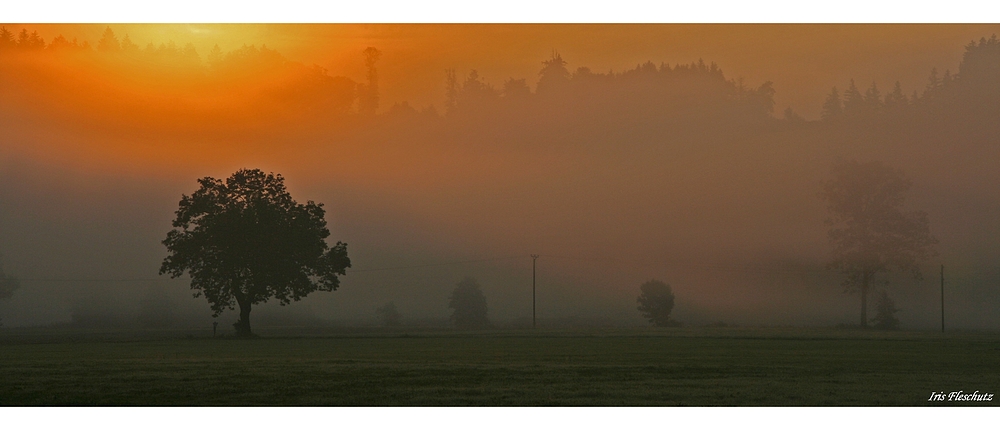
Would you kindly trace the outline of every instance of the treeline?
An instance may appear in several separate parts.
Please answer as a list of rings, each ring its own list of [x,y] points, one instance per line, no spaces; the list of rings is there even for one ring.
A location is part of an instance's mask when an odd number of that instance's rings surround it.
[[[225,53],[216,45],[203,58],[192,43],[180,46],[171,41],[157,45],[151,42],[143,48],[133,42],[127,33],[121,38],[108,26],[95,46],[86,41],[80,42],[75,38],[71,41],[60,35],[47,44],[37,31],[29,32],[25,28],[16,34],[5,27],[0,27],[0,59],[17,57],[48,58],[67,63],[89,60],[88,66],[98,63],[106,69],[128,75],[131,80],[144,81],[159,85],[166,83],[210,92],[239,91],[252,87],[255,91],[264,93],[268,101],[301,107],[308,110],[338,113],[357,112],[360,97],[364,95],[365,86],[343,76],[331,76],[322,67],[290,61],[274,49],[246,45]]]
[[[352,128],[356,124],[383,124],[393,129],[447,125],[450,129],[465,130],[466,139],[505,134],[544,141],[557,134],[587,139],[600,134],[620,140],[648,139],[658,136],[692,136],[706,133],[745,136],[746,131],[804,126],[807,122],[789,108],[782,115],[774,115],[776,91],[771,81],[753,87],[738,79],[727,79],[717,64],[700,61],[688,64],[655,64],[650,61],[622,71],[598,72],[584,66],[573,67],[557,53],[541,63],[537,77],[509,77],[497,86],[474,70],[460,74],[454,68],[445,71],[442,81],[444,104],[440,111],[431,107],[419,111],[405,102],[381,109],[377,65],[381,52],[371,47],[363,52],[367,82],[357,82],[344,76],[330,76],[324,68],[288,60],[273,48],[246,46],[224,53],[217,45],[202,57],[192,44],[148,43],[143,49],[126,34],[121,38],[108,26],[95,45],[59,36],[48,43],[35,32],[23,28],[18,33],[0,26],[0,57],[51,57],[70,65],[74,58],[84,57],[133,81],[145,82],[154,87],[168,81],[192,94],[228,94],[251,95],[254,101],[244,104],[273,116],[310,118]],[[1000,104],[992,102],[1000,95],[1000,43],[995,36],[968,44],[957,73],[932,71],[923,91],[905,91],[898,81],[886,92],[874,83],[863,90],[853,79],[844,91],[834,87],[824,102],[820,123],[846,127],[880,121],[901,124],[944,118],[993,118],[1000,109]]]
[[[645,63],[621,72],[596,73],[587,67],[578,67],[572,74],[560,54],[553,53],[552,57],[542,63],[535,91],[531,91],[526,79],[507,79],[500,89],[485,83],[474,69],[460,83],[454,70],[446,70],[446,113],[461,114],[505,107],[523,109],[524,104],[533,102],[545,104],[547,108],[561,106],[563,110],[583,106],[585,110],[596,109],[607,111],[625,109],[632,110],[629,105],[658,110],[681,108],[692,110],[703,109],[709,106],[717,110],[724,110],[751,118],[766,118],[773,112],[775,91],[770,81],[755,88],[748,88],[741,81],[727,80],[716,63],[707,64],[702,60],[692,64],[676,65]]]
[[[528,78],[509,78],[498,89],[473,70],[460,79],[455,70],[446,70],[444,116],[496,119],[495,114],[551,118],[553,114],[567,114],[573,117],[598,117],[611,119],[629,115],[663,120],[665,116],[690,114],[740,122],[769,119],[774,109],[774,88],[770,82],[751,88],[738,81],[725,78],[722,71],[715,63],[663,64],[646,63],[622,72],[599,73],[581,66],[571,72],[560,55],[555,53],[542,64],[534,91]],[[30,53],[34,55],[76,53],[98,59],[134,76],[145,76],[151,80],[180,79],[195,85],[207,83],[206,87],[237,86],[268,80],[279,84],[268,89],[274,97],[310,110],[322,110],[337,114],[352,113],[375,117],[380,99],[376,64],[381,54],[375,47],[364,52],[367,82],[360,83],[341,76],[329,76],[323,68],[290,61],[272,48],[245,46],[225,53],[217,45],[203,57],[190,42],[182,47],[171,41],[157,45],[151,42],[142,49],[126,34],[120,38],[109,26],[95,45],[58,36],[48,45],[37,33],[22,29],[18,34],[0,27],[0,57]],[[392,117],[416,113],[406,102],[382,111]],[[440,118],[437,110],[429,109],[426,113]]]
[[[707,64],[701,60],[695,63],[670,65],[647,62],[621,72],[598,73],[587,67],[577,67],[572,73],[559,53],[553,53],[550,59],[543,62],[533,91],[527,78],[507,78],[499,88],[489,83],[474,69],[461,79],[454,69],[445,70],[445,116],[460,122],[469,122],[481,127],[484,122],[496,123],[499,127],[537,123],[541,127],[544,121],[557,128],[560,124],[575,127],[582,124],[589,128],[599,125],[610,125],[616,128],[629,124],[659,126],[692,120],[744,124],[770,120],[774,107],[774,88],[770,81],[752,89],[739,81],[726,78],[716,63]]]
[[[407,129],[410,141],[419,136],[435,135],[426,140],[427,144],[449,143],[461,146],[493,146],[511,148],[549,147],[616,148],[663,144],[671,140],[684,139],[692,143],[709,137],[734,136],[773,128],[782,124],[773,116],[775,90],[771,82],[749,87],[740,80],[727,79],[719,65],[701,60],[688,64],[657,64],[646,62],[622,71],[597,72],[585,66],[571,68],[559,53],[553,53],[549,59],[541,62],[537,77],[509,77],[496,86],[476,70],[460,73],[453,69],[444,70],[444,108],[439,112],[432,108],[420,111],[406,104],[395,104],[379,117],[382,129],[369,129],[371,143],[390,140]]]
[[[982,114],[996,115],[998,105],[995,101],[1000,94],[1000,42],[995,34],[988,39],[982,37],[978,42],[972,41],[967,45],[956,75],[947,70],[941,75],[936,68],[931,70],[926,86],[921,91],[915,90],[907,94],[897,80],[893,88],[884,94],[874,82],[863,93],[852,79],[842,94],[835,86],[827,96],[822,108],[821,119],[826,122],[839,123],[847,121],[897,120],[907,118],[915,114],[939,117],[949,117]]]

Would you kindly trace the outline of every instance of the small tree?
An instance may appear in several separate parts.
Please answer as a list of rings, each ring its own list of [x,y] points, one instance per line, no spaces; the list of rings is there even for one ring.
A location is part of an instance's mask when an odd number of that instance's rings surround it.
[[[637,299],[639,312],[653,324],[659,327],[673,326],[678,324],[669,317],[675,304],[675,297],[669,285],[657,280],[651,280],[644,283],[640,286],[641,293]]]
[[[331,234],[326,226],[322,205],[309,201],[305,205],[295,202],[285,188],[282,176],[244,169],[235,173],[224,182],[210,177],[199,179],[201,186],[192,196],[182,196],[173,226],[163,243],[169,251],[161,266],[160,273],[177,277],[189,272],[196,298],[203,295],[208,299],[214,316],[239,305],[240,318],[235,325],[238,336],[251,336],[249,315],[253,305],[275,298],[283,305],[299,300],[314,291],[335,291],[339,286],[339,278],[351,265],[344,242],[330,248],[324,240]]]
[[[5,300],[11,298],[15,290],[19,288],[20,284],[18,279],[6,275],[3,269],[2,261],[0,261],[0,300]],[[0,326],[2,326],[2,318],[0,318]]]
[[[384,326],[391,327],[396,327],[401,325],[401,315],[393,301],[382,306],[376,309],[379,319]]]
[[[142,326],[148,328],[167,328],[174,324],[175,318],[176,304],[170,298],[165,291],[159,288],[148,288],[144,297],[139,302],[139,311],[137,322]]]
[[[868,327],[867,301],[870,291],[877,283],[877,275],[893,270],[909,271],[915,278],[920,279],[919,264],[933,254],[933,247],[938,241],[930,234],[927,213],[920,211],[907,212],[902,209],[906,192],[912,185],[900,171],[888,167],[879,162],[860,163],[855,161],[841,161],[832,168],[834,179],[826,183],[820,197],[826,200],[831,217],[827,220],[830,241],[833,248],[833,258],[829,266],[847,276],[843,284],[848,292],[858,291],[861,296],[861,327]]]
[[[900,323],[898,319],[895,315],[899,310],[895,306],[894,301],[890,299],[886,291],[882,291],[876,303],[876,315],[872,320],[874,328],[884,330],[895,330],[899,328]]]
[[[454,310],[451,319],[457,328],[466,329],[482,329],[490,327],[490,323],[487,315],[487,304],[485,296],[482,292],[479,285],[476,280],[470,277],[467,277],[458,283],[449,300],[449,307]]]

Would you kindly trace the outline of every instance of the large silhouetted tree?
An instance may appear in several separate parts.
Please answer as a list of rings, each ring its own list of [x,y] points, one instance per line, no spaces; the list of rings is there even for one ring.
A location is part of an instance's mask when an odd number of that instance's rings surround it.
[[[456,327],[464,329],[477,329],[488,328],[490,325],[487,314],[487,304],[485,296],[482,292],[478,283],[475,279],[468,277],[457,284],[451,295],[449,302],[449,307],[454,310],[451,319]]]
[[[169,252],[159,271],[176,278],[188,272],[196,297],[203,295],[208,299],[215,316],[238,305],[241,315],[235,326],[239,336],[251,336],[249,315],[253,305],[275,298],[283,305],[299,300],[314,291],[333,291],[339,287],[339,278],[350,265],[345,243],[338,242],[330,248],[324,240],[331,234],[327,228],[322,205],[309,201],[305,204],[296,203],[286,190],[282,176],[244,168],[224,181],[209,177],[198,180],[201,186],[192,196],[183,195],[172,227],[163,243]]]
[[[878,275],[893,270],[910,271],[915,278],[920,278],[919,263],[933,254],[933,246],[938,241],[930,234],[927,213],[920,211],[903,211],[905,196],[912,184],[901,172],[876,161],[864,163],[853,161],[840,161],[832,167],[833,179],[825,183],[820,197],[826,201],[830,217],[826,222],[830,226],[829,237],[834,252],[830,267],[846,275],[844,285],[848,292],[858,291],[861,296],[861,327],[868,327],[867,302],[869,293],[876,284]]]
[[[644,283],[640,286],[641,293],[637,299],[639,305],[638,309],[643,316],[653,324],[659,327],[665,327],[677,324],[669,318],[675,303],[675,297],[671,289],[670,285],[658,280],[651,280]]]

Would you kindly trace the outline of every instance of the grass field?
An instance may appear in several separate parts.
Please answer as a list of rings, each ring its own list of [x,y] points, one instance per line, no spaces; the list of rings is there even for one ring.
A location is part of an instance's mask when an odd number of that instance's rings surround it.
[[[925,332],[879,333],[828,329],[793,329],[685,328],[559,331],[503,331],[468,333],[445,331],[352,332],[344,330],[303,334],[294,330],[262,331],[261,338],[242,340],[167,333],[110,333],[45,330],[10,330],[0,333],[0,405],[919,405],[995,405],[999,402],[927,402],[932,391],[1000,392],[1000,335],[993,333],[948,334]]]

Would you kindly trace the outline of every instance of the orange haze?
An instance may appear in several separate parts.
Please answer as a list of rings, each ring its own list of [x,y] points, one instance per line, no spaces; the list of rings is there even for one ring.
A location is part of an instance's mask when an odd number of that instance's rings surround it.
[[[994,112],[990,106],[958,106],[976,114],[954,118],[934,112],[936,90],[927,90],[930,74],[955,76],[967,43],[1000,32],[999,25],[206,25],[161,24],[67,25],[4,24],[17,41],[23,28],[44,39],[47,49],[0,49],[0,244],[7,272],[26,278],[154,278],[165,251],[161,244],[180,196],[193,192],[200,176],[226,177],[238,168],[259,168],[284,174],[294,198],[326,203],[334,239],[347,241],[355,270],[510,257],[516,259],[415,271],[349,272],[342,291],[308,298],[304,306],[323,318],[368,318],[377,306],[394,299],[404,314],[446,319],[445,297],[456,282],[468,274],[480,277],[497,319],[527,319],[531,253],[541,253],[540,315],[552,318],[598,315],[639,324],[634,297],[639,284],[655,276],[672,284],[678,297],[678,318],[689,322],[734,321],[746,324],[854,322],[855,296],[844,296],[840,276],[825,270],[828,253],[824,206],[815,195],[835,159],[882,160],[905,171],[914,183],[908,203],[929,213],[933,232],[941,239],[941,261],[978,268],[960,299],[968,308],[956,325],[1000,328],[1000,315],[988,312],[1000,299],[992,287],[1000,218]],[[871,123],[819,121],[824,100],[835,85],[842,95],[853,78],[862,94],[876,83],[878,106],[898,81],[913,116],[891,113]],[[67,319],[76,302],[49,309],[43,294],[60,295],[62,290],[26,281],[16,309],[48,309],[3,316],[12,325]],[[891,284],[912,326],[934,321],[933,283],[898,277]],[[380,51],[372,81],[362,52],[370,46]],[[114,32],[116,53],[99,49],[107,28]],[[377,83],[377,109],[366,100],[370,81]],[[539,84],[545,66],[554,84]],[[126,34],[136,49],[119,48]],[[446,69],[454,72],[450,97]],[[60,35],[67,46],[52,49]]]

